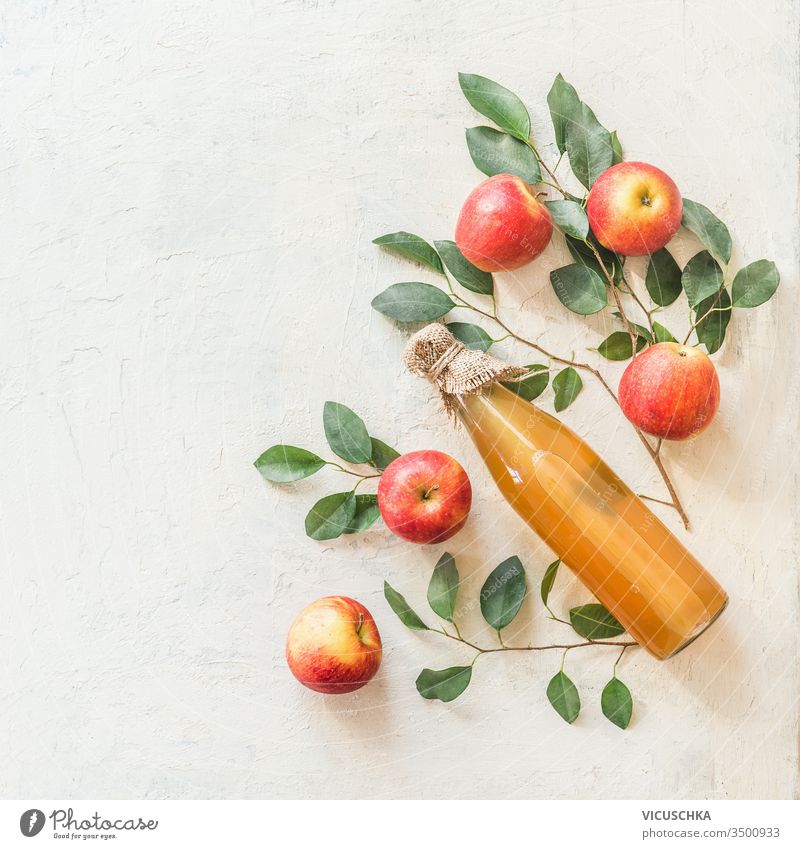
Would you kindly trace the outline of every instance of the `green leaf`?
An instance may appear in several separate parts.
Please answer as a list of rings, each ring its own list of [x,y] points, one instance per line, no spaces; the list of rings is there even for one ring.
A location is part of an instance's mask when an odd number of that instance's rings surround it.
[[[677,342],[677,340],[666,327],[654,321],[653,324],[654,337],[656,342]]]
[[[606,718],[623,730],[627,728],[631,720],[633,703],[630,691],[624,683],[615,677],[608,682],[602,692],[601,699],[602,712]]]
[[[623,633],[624,629],[614,616],[600,603],[591,603],[572,608],[569,613],[572,626],[577,633],[584,638],[593,640],[610,638]]]
[[[266,450],[253,464],[267,481],[280,483],[291,482],[305,478],[314,474],[327,463],[315,454],[299,447],[287,445],[275,445]]]
[[[605,282],[605,277],[602,269],[590,246],[583,241],[578,241],[566,235],[566,242],[573,259],[577,262],[590,268]],[[619,284],[622,280],[623,272],[623,265],[621,261],[616,255],[599,244],[590,232],[589,240],[597,250],[605,266],[615,283]]]
[[[566,129],[566,148],[572,170],[576,177],[587,189],[591,188],[597,177],[612,165],[614,154],[610,133],[601,125],[588,105],[582,102],[573,120],[568,123]]]
[[[699,343],[704,343],[709,354],[713,354],[720,348],[724,341],[727,328],[730,322],[732,313],[731,306],[731,299],[727,291],[723,289],[717,295],[713,295],[700,303],[695,310],[695,315],[702,319],[695,329]],[[716,307],[714,312],[708,312],[712,307]]]
[[[372,300],[371,305],[377,311],[397,321],[408,322],[430,321],[442,317],[456,305],[441,289],[429,284],[418,282],[403,282],[391,285]]]
[[[549,211],[554,222],[564,233],[582,241],[587,238],[589,230],[589,223],[586,213],[580,204],[569,200],[556,200],[554,201],[547,201],[543,204]]]
[[[766,260],[758,260],[739,270],[734,278],[732,286],[732,302],[734,307],[745,308],[751,308],[759,306],[769,300],[774,294],[779,286],[780,278],[777,267],[773,262]]]
[[[336,402],[328,401],[324,404],[323,415],[323,422],[326,438],[332,450],[341,458],[348,462],[358,464],[370,462],[372,454],[372,444],[365,425],[361,418],[345,405]]]
[[[466,139],[470,155],[474,164],[480,171],[488,176],[500,174],[510,174],[518,176],[527,183],[537,183],[542,179],[539,163],[533,151],[526,145],[513,136],[485,126],[466,129]]]
[[[507,626],[518,613],[527,591],[525,573],[522,563],[517,556],[512,556],[501,563],[492,571],[482,587],[480,597],[481,610],[485,620],[498,631]]]
[[[417,690],[423,698],[432,700],[436,699],[446,702],[453,701],[465,691],[471,680],[472,666],[452,667],[437,671],[426,668],[422,670],[416,681]]]
[[[690,307],[695,307],[704,299],[717,293],[723,285],[723,274],[721,268],[711,254],[707,251],[701,251],[690,259],[683,271],[681,280],[682,286],[686,293]]]
[[[697,236],[713,255],[726,264],[730,261],[732,246],[730,234],[725,224],[703,205],[683,197],[682,225]]]
[[[597,350],[599,354],[609,360],[616,361],[623,361],[632,358],[632,347],[630,335],[624,331],[615,331],[598,345]],[[647,340],[641,335],[637,334],[636,341],[636,349],[638,353],[647,343]]]
[[[426,241],[417,235],[402,231],[384,235],[373,240],[373,243],[385,248],[391,252],[420,263],[440,273],[444,273],[440,258],[432,246]]]
[[[549,564],[543,576],[540,589],[541,597],[543,604],[547,606],[550,593],[554,584],[561,561],[560,559]]]
[[[492,295],[493,291],[493,278],[491,273],[483,271],[475,266],[464,257],[455,242],[445,240],[435,241],[435,246],[448,269],[456,280],[463,286],[469,290],[479,294]]]
[[[610,134],[612,150],[613,154],[612,159],[612,165],[616,165],[623,161],[623,151],[616,131],[612,131]]]
[[[427,591],[427,596],[430,607],[442,619],[452,622],[454,613],[459,586],[459,575],[454,558],[448,553],[444,553],[434,568]]]
[[[576,119],[580,108],[581,102],[574,87],[565,81],[560,72],[556,77],[547,96],[547,101],[554,129],[557,148],[562,155],[566,150],[566,133],[568,124]]]
[[[606,286],[600,276],[586,265],[578,263],[552,270],[550,276],[551,285],[562,304],[573,312],[582,315],[589,315],[599,312],[607,306],[607,297]]]
[[[645,283],[648,292],[654,303],[660,306],[667,306],[673,303],[681,293],[681,270],[678,264],[666,248],[663,248],[651,255],[647,270]]]
[[[572,404],[582,390],[583,386],[581,378],[575,369],[571,367],[567,367],[557,374],[553,381],[553,387],[555,392],[554,407],[557,412],[561,412]]]
[[[559,671],[550,681],[547,688],[547,696],[551,704],[560,716],[568,723],[573,723],[580,713],[580,700],[578,692],[574,684],[563,671]]]
[[[528,375],[519,380],[513,381],[502,381],[502,385],[527,401],[532,401],[544,392],[547,387],[549,380],[549,370],[548,366],[540,364],[527,365]]]
[[[371,461],[377,470],[382,472],[392,462],[400,456],[400,453],[385,443],[371,436]]]
[[[469,323],[455,322],[450,322],[445,325],[457,340],[461,341],[467,348],[484,352],[488,350],[494,342],[487,332],[477,325]]]
[[[394,589],[385,580],[384,585],[384,595],[391,608],[402,622],[407,627],[413,630],[429,630],[428,626],[424,623],[408,604],[404,597]]]
[[[376,494],[359,494],[355,495],[356,503],[355,515],[343,533],[348,534],[354,534],[363,532],[373,525],[380,515],[377,498]]]
[[[322,498],[312,507],[305,519],[305,530],[308,537],[319,541],[337,538],[347,531],[353,521],[356,511],[356,497],[352,491],[333,494]]]
[[[463,93],[470,104],[479,112],[490,119],[500,128],[522,140],[528,139],[530,132],[530,118],[526,108],[517,95],[492,80],[478,75],[459,73],[459,82]]]

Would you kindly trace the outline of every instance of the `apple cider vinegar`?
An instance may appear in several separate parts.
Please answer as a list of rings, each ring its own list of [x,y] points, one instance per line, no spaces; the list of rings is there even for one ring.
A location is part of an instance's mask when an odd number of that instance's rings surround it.
[[[694,640],[720,615],[727,603],[727,593],[653,513],[584,441],[562,423],[495,381],[508,378],[510,367],[481,352],[465,350],[442,325],[431,325],[412,338],[406,357],[410,369],[433,379],[442,393],[447,407],[461,419],[504,497],[527,524],[539,535],[644,648],[660,660],[672,656]]]

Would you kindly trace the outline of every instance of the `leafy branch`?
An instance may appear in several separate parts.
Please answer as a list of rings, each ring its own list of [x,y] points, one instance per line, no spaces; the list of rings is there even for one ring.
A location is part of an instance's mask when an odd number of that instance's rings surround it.
[[[638,644],[633,641],[612,639],[624,633],[623,627],[604,606],[596,602],[570,609],[568,621],[555,616],[547,605],[560,561],[550,564],[543,577],[540,590],[542,600],[552,619],[571,626],[583,640],[579,642],[555,642],[547,644],[515,646],[504,643],[502,632],[516,617],[527,594],[525,570],[519,558],[513,556],[500,563],[488,576],[480,592],[479,603],[484,620],[496,631],[499,645],[486,647],[463,637],[456,622],[457,599],[461,582],[455,559],[446,552],[435,565],[429,584],[427,598],[432,611],[454,629],[451,633],[445,626],[433,627],[426,624],[401,594],[385,581],[384,594],[390,607],[404,625],[411,630],[433,632],[476,652],[468,665],[449,667],[441,670],[423,669],[416,681],[417,690],[424,699],[450,702],[459,697],[470,684],[475,663],[481,656],[506,652],[541,652],[559,650],[563,652],[560,668],[547,687],[547,696],[553,707],[566,722],[573,723],[580,711],[580,700],[577,688],[564,672],[564,662],[569,651],[589,647],[609,647],[621,649],[613,668],[612,678],[603,691],[602,708],[604,715],[621,728],[626,728],[630,720],[632,707],[630,692],[616,677],[617,666],[625,650]],[[628,700],[623,705],[625,692]]]
[[[255,460],[254,465],[265,479],[273,483],[295,482],[315,474],[326,466],[358,479],[350,490],[330,494],[317,501],[306,516],[305,525],[306,535],[319,541],[336,538],[344,534],[360,533],[372,526],[380,514],[376,495],[372,493],[356,493],[357,488],[365,481],[379,478],[386,467],[400,455],[395,449],[369,434],[363,420],[349,408],[336,402],[327,401],[323,410],[323,424],[327,442],[336,456],[348,463],[358,466],[369,466],[372,470],[366,473],[348,468],[333,460],[327,460],[303,448],[281,444],[271,446]]]
[[[564,237],[574,263],[550,271],[550,282],[557,297],[566,308],[579,315],[592,315],[609,307],[609,293],[623,331],[614,331],[593,350],[608,361],[626,361],[651,344],[677,341],[674,335],[652,317],[685,292],[690,310],[690,329],[684,344],[695,334],[698,346],[702,344],[711,355],[722,346],[733,308],[753,308],[766,302],[778,289],[779,275],[774,263],[761,259],[739,270],[729,292],[724,284],[732,251],[732,241],[726,225],[705,206],[684,197],[682,226],[697,237],[706,248],[690,259],[683,270],[665,247],[649,256],[644,285],[654,306],[648,306],[626,277],[625,259],[604,248],[591,231],[585,209],[587,193],[598,175],[624,159],[617,132],[609,132],[559,73],[547,96],[559,158],[551,168],[531,136],[531,121],[526,107],[517,95],[488,78],[472,74],[459,74],[460,87],[471,105],[500,129],[480,125],[466,130],[467,148],[476,167],[486,175],[513,174],[530,183],[541,183],[560,193],[561,199],[545,201],[554,223]],[[415,234],[403,231],[378,237],[374,243],[425,266],[444,277],[448,291],[424,282],[395,283],[372,300],[374,309],[402,323],[442,319],[454,309],[466,309],[495,324],[505,335],[495,338],[478,325],[456,321],[447,323],[451,332],[467,346],[484,351],[502,339],[512,338],[564,368],[553,380],[556,413],[566,409],[583,389],[577,370],[591,375],[618,405],[617,395],[596,366],[551,351],[523,335],[500,318],[493,276],[471,264],[452,241],[436,241],[433,246]],[[670,499],[648,498],[675,509],[687,529],[690,522],[660,455],[661,441],[652,442],[640,429],[634,428],[664,483]],[[520,394],[532,401],[548,387],[550,365],[530,365],[530,376],[518,384]],[[580,197],[564,187],[557,173],[565,155],[575,177],[587,191]],[[484,310],[455,291],[451,278],[467,290],[490,299],[490,307]],[[644,325],[636,323],[628,314],[631,305],[641,312]]]

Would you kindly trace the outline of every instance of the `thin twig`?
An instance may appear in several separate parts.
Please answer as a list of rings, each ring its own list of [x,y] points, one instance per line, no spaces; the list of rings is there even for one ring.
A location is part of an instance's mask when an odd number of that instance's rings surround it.
[[[457,637],[443,630],[433,628],[429,630],[470,647],[481,654],[504,652],[525,651],[568,650],[592,646],[615,646],[625,649],[639,645],[634,641],[587,640],[583,642],[567,644],[557,644],[518,646],[509,646],[505,645],[501,647],[485,648],[465,639]]]

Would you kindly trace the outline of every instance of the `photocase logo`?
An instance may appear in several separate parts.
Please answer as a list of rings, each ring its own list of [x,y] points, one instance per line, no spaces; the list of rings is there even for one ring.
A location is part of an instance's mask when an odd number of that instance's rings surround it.
[[[45,815],[41,810],[33,808],[26,811],[20,816],[20,829],[22,834],[28,837],[32,837],[38,835],[45,825]]]

